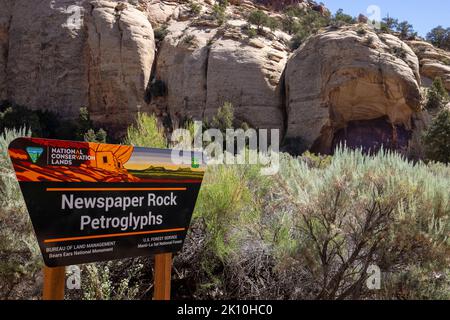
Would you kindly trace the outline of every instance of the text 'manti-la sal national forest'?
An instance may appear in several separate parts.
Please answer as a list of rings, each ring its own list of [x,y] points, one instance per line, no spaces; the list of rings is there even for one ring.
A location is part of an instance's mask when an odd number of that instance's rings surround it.
[[[10,143],[9,152],[33,225],[45,263],[49,267],[64,266],[92,262],[180,251],[186,235],[205,170],[202,154],[189,150],[191,164],[173,164],[171,156],[172,150],[144,148],[129,146],[32,138],[19,138]]]

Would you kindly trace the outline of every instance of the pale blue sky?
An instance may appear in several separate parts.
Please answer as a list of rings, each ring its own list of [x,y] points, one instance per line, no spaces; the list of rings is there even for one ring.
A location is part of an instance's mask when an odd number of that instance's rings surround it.
[[[381,10],[381,16],[384,17],[388,14],[392,17],[397,18],[402,21],[407,20],[412,24],[419,35],[424,36],[433,28],[439,25],[446,27],[450,27],[450,1],[446,0],[428,0],[424,1],[414,0],[407,1],[393,0],[321,0],[333,13],[340,8],[344,9],[344,12],[356,16],[362,13],[367,15],[366,10],[371,5],[377,5]]]

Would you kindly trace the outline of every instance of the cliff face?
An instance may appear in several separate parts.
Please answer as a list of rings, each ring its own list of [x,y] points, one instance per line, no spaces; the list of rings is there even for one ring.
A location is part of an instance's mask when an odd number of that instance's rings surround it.
[[[378,35],[368,28],[363,32],[353,27],[346,27],[336,31],[327,31],[312,38],[291,57],[286,68],[287,108],[288,117],[287,137],[302,137],[309,147],[314,147],[315,151],[331,152],[333,137],[338,130],[347,128],[352,122],[366,120],[376,120],[384,117],[393,125],[399,125],[408,130],[412,129],[411,121],[413,113],[419,111],[421,101],[419,68],[418,59],[410,48],[396,37],[389,35]],[[393,48],[402,48],[402,56],[393,54]],[[393,132],[387,134],[393,136]]]
[[[0,0],[0,6],[7,9],[0,18],[0,47],[2,52],[0,63],[0,86],[2,99],[35,109],[49,109],[67,118],[76,117],[81,106],[88,106],[94,120],[99,122],[111,129],[123,129],[126,123],[132,121],[138,105],[145,107],[144,95],[149,79],[154,57],[154,41],[152,27],[145,13],[135,6],[114,1],[56,1]]]
[[[264,4],[270,15],[276,16],[280,6],[291,4],[325,12],[325,8],[311,1],[231,1],[226,12],[229,20],[220,26],[212,17],[214,0],[196,1],[201,4],[200,11],[194,14],[188,4],[180,1],[138,0],[118,1],[96,0],[83,1],[71,0],[0,0],[0,99],[36,109],[49,109],[66,118],[76,117],[80,107],[87,106],[94,121],[108,129],[112,135],[119,136],[132,121],[138,111],[156,112],[161,117],[170,118],[174,125],[184,118],[209,119],[226,100],[234,104],[237,118],[257,128],[280,128],[284,137],[303,140],[308,146],[327,152],[347,132],[364,135],[359,128],[367,121],[384,135],[395,137],[402,130],[408,135],[414,127],[412,120],[420,108],[420,83],[439,74],[447,81],[448,73],[446,54],[425,43],[411,42],[407,44],[390,35],[379,35],[366,28],[363,33],[360,26],[323,30],[293,53],[288,47],[291,36],[280,31],[265,30],[266,36],[249,37],[242,28],[246,24],[245,15]],[[154,29],[168,34],[155,45]],[[155,82],[163,87],[158,95],[154,93]]]
[[[250,39],[242,34],[241,27],[245,22],[240,16],[236,15],[228,21],[229,25],[218,27],[211,25],[209,21],[199,19],[193,25],[190,20],[171,23],[168,28],[169,34],[162,43],[159,50],[156,67],[156,79],[163,81],[167,87],[167,97],[157,106],[157,111],[169,114],[171,119],[175,120],[188,117],[196,119],[207,118],[211,119],[216,113],[218,108],[226,102],[231,102],[235,109],[236,116],[242,121],[259,128],[283,128],[283,118],[282,91],[280,82],[289,52],[285,44],[276,38],[272,40],[261,38]]]
[[[420,65],[420,72],[422,76],[422,81],[424,85],[430,85],[434,79],[434,78],[439,77],[442,79],[447,90],[450,91],[450,52],[436,48],[431,44],[427,42],[421,41],[407,41],[408,45],[412,48],[419,59]]]

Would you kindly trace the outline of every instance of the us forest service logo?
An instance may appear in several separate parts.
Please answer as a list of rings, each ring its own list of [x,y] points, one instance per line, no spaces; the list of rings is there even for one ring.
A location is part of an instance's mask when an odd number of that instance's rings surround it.
[[[42,154],[44,150],[43,148],[39,147],[27,147],[26,150],[32,162],[35,163],[38,161]]]

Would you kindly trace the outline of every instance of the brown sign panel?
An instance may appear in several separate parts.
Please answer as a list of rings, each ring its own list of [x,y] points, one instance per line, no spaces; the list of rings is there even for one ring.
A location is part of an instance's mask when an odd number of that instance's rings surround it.
[[[172,156],[172,150],[144,148],[117,145],[32,138],[18,138],[10,144],[9,152],[34,228],[45,263],[48,267],[52,267],[180,251],[186,235],[205,170],[201,153],[187,152],[190,160],[189,164],[176,164]]]

